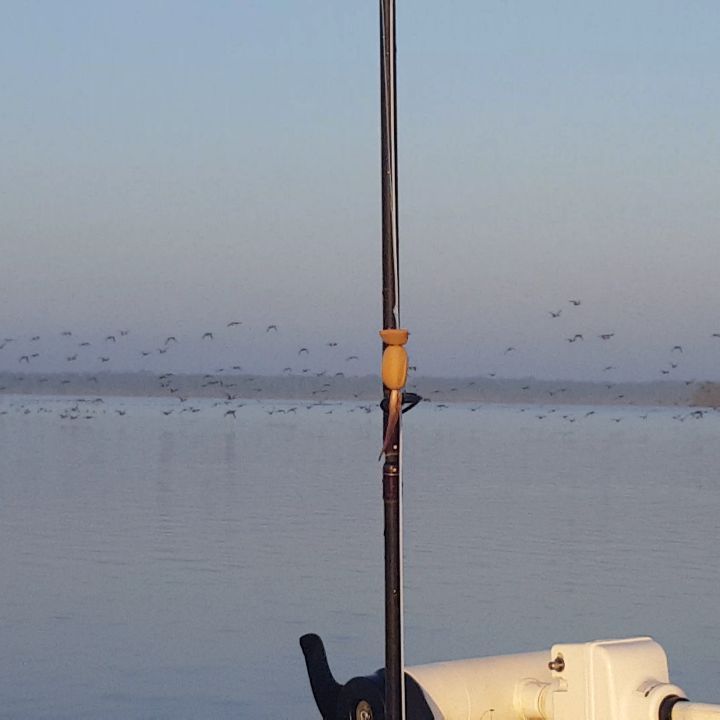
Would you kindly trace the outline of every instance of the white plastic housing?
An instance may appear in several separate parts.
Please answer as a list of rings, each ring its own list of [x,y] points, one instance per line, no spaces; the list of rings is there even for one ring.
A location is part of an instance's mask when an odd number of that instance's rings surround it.
[[[662,720],[659,709],[666,698],[686,698],[685,693],[669,681],[667,660],[663,648],[648,636],[628,639],[597,641],[578,644],[557,644],[549,651],[447,662],[405,668],[407,672],[420,686],[436,720]],[[720,706],[694,704],[682,701],[673,706],[672,720],[720,720]]]
[[[524,678],[544,678],[548,684],[551,680],[548,668],[548,651],[536,652],[438,663],[406,668],[406,673],[413,677],[420,686],[437,720],[518,720],[519,716],[514,703],[517,681]]]
[[[589,642],[582,644],[559,644],[552,647],[551,656],[562,659],[565,668],[551,672],[554,680],[562,681],[564,689],[553,692],[553,720],[658,720],[659,707],[663,699],[671,695],[686,697],[682,690],[669,682],[667,659],[663,648],[649,637]]]

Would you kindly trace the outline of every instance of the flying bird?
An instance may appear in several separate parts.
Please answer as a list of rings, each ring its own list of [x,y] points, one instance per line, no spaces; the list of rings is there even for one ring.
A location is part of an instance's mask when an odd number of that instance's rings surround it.
[[[678,351],[682,353],[683,353],[683,349],[681,345],[676,345],[672,348],[671,352]]]
[[[581,305],[582,304],[582,300],[578,299],[571,299],[570,298],[569,303],[576,307]]]
[[[556,318],[560,317],[561,313],[561,310],[559,310],[555,312],[551,311],[549,311],[549,314],[552,316],[550,317]]]
[[[611,339],[614,335],[614,333],[607,333],[603,334],[600,334],[599,337],[603,340],[607,340]]]
[[[349,361],[353,360],[357,360],[359,359],[357,355],[351,355],[346,358],[346,362]]]
[[[109,341],[113,342],[116,342],[116,338],[114,335],[110,335],[105,338],[106,343],[107,342]]]
[[[176,343],[178,342],[175,336],[170,336],[168,337],[167,337],[164,344],[167,345],[171,342],[175,342]]]
[[[272,331],[270,330],[278,331],[278,329],[277,325],[273,324],[269,325],[268,325],[266,329],[266,333]]]
[[[300,355],[304,353],[307,354],[309,354],[309,350],[305,347],[303,347],[298,350],[298,355]]]
[[[227,326],[228,328],[237,326],[241,325],[241,322],[239,321],[232,321],[227,324]]]
[[[203,334],[202,339],[203,340],[208,339],[213,340],[213,333],[211,332],[207,332]]]

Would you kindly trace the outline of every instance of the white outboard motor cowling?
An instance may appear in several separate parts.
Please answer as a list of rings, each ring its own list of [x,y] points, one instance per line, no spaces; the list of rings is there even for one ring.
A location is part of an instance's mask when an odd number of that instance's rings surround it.
[[[683,690],[670,682],[666,655],[662,647],[649,637],[554,645],[551,650],[492,657],[443,662],[405,668],[406,720],[720,720],[720,705],[689,703]],[[384,672],[380,670],[371,675],[354,678],[344,685],[338,684],[331,674],[322,642],[317,635],[305,635],[301,639],[312,690],[323,720],[384,720]]]

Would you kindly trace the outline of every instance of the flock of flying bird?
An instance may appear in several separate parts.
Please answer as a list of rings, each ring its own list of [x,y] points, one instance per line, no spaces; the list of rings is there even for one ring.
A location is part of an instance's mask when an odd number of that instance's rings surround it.
[[[139,358],[163,356],[172,349],[193,338],[176,334],[165,335],[151,348],[130,348],[130,330],[124,329],[105,334],[95,342],[77,336],[70,330],[63,330],[57,334],[52,344],[56,362],[82,367],[86,374],[69,373],[60,379],[57,373],[33,378],[40,384],[47,383],[48,394],[52,394],[52,387],[59,382],[63,394],[70,392],[78,382],[86,389],[89,383],[98,383],[98,377],[90,374],[94,368],[109,369],[113,367],[113,350],[125,344],[124,354],[136,352]],[[308,404],[266,409],[270,413],[296,413],[298,409],[325,406],[325,412],[333,412],[327,405],[327,397],[334,383],[345,377],[345,371],[336,369],[338,364],[349,369],[360,357],[356,354],[343,354],[339,341],[329,340],[323,343],[326,361],[328,350],[332,351],[336,367],[332,369],[305,367],[318,348],[308,344],[297,348],[295,366],[299,362],[301,367],[284,366],[281,373],[291,376],[306,375],[323,381],[312,390],[312,402]],[[215,402],[228,418],[235,418],[244,404],[239,399],[263,398],[263,391],[258,378],[244,375],[242,365],[236,363],[204,375],[200,386],[203,394],[215,394],[219,399]],[[49,352],[43,352],[43,339],[38,333],[23,337],[5,337],[0,340],[0,369],[11,382],[0,383],[0,395],[21,391],[24,378],[17,368],[31,367]],[[195,413],[202,410],[191,403],[187,404],[193,388],[183,387],[180,377],[168,372],[156,373],[158,386],[151,394],[166,394],[177,401],[177,406],[161,410],[165,416],[182,412]],[[236,329],[244,324],[238,319],[226,323],[223,336],[216,329],[199,333],[195,340],[205,344],[214,343],[219,336],[224,342],[237,340]],[[605,330],[601,332],[566,332],[562,339],[568,344],[583,343],[592,338],[608,344],[615,336],[615,332]],[[101,400],[97,398],[91,411],[80,399],[60,415],[72,419],[96,417]],[[685,351],[680,343],[669,346],[667,364],[657,372],[664,378],[679,367]],[[583,304],[581,299],[573,298],[568,301],[569,307],[546,311],[551,323],[572,314]],[[431,399],[442,390],[419,387],[418,391],[439,409],[447,408],[447,403]],[[498,365],[502,366],[508,356],[519,352],[517,347],[510,345],[498,354]],[[258,330],[265,335],[280,334],[278,324],[270,324]],[[547,391],[549,402],[562,398],[563,388]],[[681,415],[675,419],[702,418],[705,411],[694,411]],[[536,414],[539,420],[558,412],[557,407]],[[574,423],[580,416],[570,413],[561,413],[560,417]],[[617,369],[615,365],[603,365],[602,372],[610,374]],[[373,405],[357,405],[359,409],[371,413]],[[614,397],[615,404],[623,404],[624,397],[622,393]],[[616,383],[608,382],[604,385],[611,392]],[[485,373],[490,378],[496,378],[497,370]],[[684,380],[687,386],[695,385],[695,380]],[[720,332],[713,332],[711,337],[720,339]],[[117,415],[124,415],[126,410],[116,409]],[[62,354],[58,357],[57,335]],[[531,390],[528,384],[521,387],[522,391]],[[594,413],[589,411],[581,417],[591,417]],[[417,366],[411,366],[410,371],[417,373]],[[359,395],[355,394],[354,400],[360,403]],[[471,411],[475,412],[480,408],[472,406]],[[522,413],[530,408],[522,407]]]
[[[118,346],[118,338],[122,339],[130,335],[130,330],[125,329],[108,334],[95,343],[88,340],[82,340],[71,345],[65,344],[65,354],[61,357],[54,356],[53,360],[63,360],[67,363],[73,363],[79,360],[86,364],[98,363],[102,365],[112,361],[112,349]],[[16,356],[17,363],[21,366],[25,365],[30,366],[41,358],[43,354],[38,348],[38,343],[42,339],[40,335],[32,335],[24,344],[20,338],[5,337],[0,340],[0,351],[8,349],[7,357],[12,357],[11,349],[22,344],[24,349]],[[165,355],[172,347],[181,344],[176,334],[166,336],[156,343],[157,347],[140,349],[136,352],[141,359],[159,355]],[[198,336],[201,342],[216,340],[217,331],[206,331]],[[64,330],[59,333],[59,337],[71,342],[74,336],[71,330]],[[279,333],[278,324],[270,324],[265,327],[265,334]],[[235,320],[226,323],[226,329],[240,327],[243,322]],[[310,354],[309,347],[300,347],[296,353],[300,357]],[[324,344],[331,349],[339,346],[338,341],[329,341]],[[352,354],[345,358],[346,362],[360,359],[358,355]],[[311,368],[298,369],[298,373],[311,373]],[[286,367],[282,372],[293,372],[293,367]],[[242,371],[242,366],[234,365],[233,370]],[[92,356],[93,349],[101,354]],[[183,342],[193,338],[184,337]],[[4,369],[10,370],[11,364]]]

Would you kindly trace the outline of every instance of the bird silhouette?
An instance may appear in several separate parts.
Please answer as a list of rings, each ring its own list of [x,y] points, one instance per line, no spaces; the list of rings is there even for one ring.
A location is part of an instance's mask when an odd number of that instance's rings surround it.
[[[302,355],[303,353],[308,354],[309,354],[309,352],[308,348],[304,347],[303,347],[298,350],[298,355]]]
[[[551,311],[549,311],[549,315],[550,314],[552,318],[559,318],[561,314],[561,312],[563,311],[559,310],[555,312]]]
[[[607,340],[611,339],[614,335],[614,333],[605,333],[598,336],[603,340]]]
[[[226,324],[228,328],[232,327],[235,327],[241,325],[241,322],[239,321],[232,321]]]
[[[105,338],[106,343],[107,342],[116,342],[116,338],[114,335],[110,335]]]
[[[678,351],[682,353],[683,353],[683,349],[681,345],[676,345],[672,348],[671,352]]]
[[[266,333],[272,331],[270,330],[278,331],[278,329],[277,325],[273,324],[269,325],[268,325],[266,329]]]
[[[570,298],[569,303],[576,307],[581,305],[582,304],[582,300],[578,299],[571,299]]]
[[[175,336],[168,336],[166,339],[164,344],[167,345],[171,342],[175,342],[176,343],[178,342]]]
[[[202,340],[208,339],[213,340],[213,333],[211,332],[205,332],[202,337]]]

